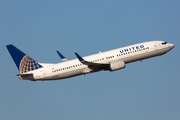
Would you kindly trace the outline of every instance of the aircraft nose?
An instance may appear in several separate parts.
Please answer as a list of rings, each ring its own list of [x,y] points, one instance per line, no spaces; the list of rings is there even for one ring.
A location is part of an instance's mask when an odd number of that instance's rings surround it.
[[[168,46],[172,49],[176,46],[175,45],[171,43],[170,42]]]

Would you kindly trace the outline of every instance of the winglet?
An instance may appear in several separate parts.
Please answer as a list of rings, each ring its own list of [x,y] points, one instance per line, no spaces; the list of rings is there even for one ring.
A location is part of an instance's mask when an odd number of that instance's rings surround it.
[[[105,67],[109,66],[109,64],[103,63],[95,63],[88,61],[84,60],[79,54],[75,52],[75,54],[81,63],[86,65],[89,66],[105,66]]]
[[[79,54],[75,52],[75,54],[79,60],[80,62],[85,61]]]
[[[59,51],[56,51],[60,57],[63,61],[67,61],[71,59],[68,59],[62,55]]]
[[[64,59],[65,58],[58,50],[57,52],[61,59]]]

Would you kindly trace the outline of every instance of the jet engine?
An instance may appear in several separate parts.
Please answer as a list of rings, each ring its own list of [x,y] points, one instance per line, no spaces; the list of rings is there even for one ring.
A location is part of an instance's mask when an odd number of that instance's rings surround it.
[[[125,64],[124,61],[120,60],[116,61],[114,61],[110,63],[110,71],[114,71],[125,68]]]

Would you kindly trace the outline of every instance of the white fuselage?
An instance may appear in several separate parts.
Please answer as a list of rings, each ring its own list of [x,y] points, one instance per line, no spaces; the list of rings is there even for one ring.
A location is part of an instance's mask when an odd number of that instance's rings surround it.
[[[152,42],[147,42],[136,44],[129,46],[124,47],[108,51],[92,55],[84,57],[83,58],[88,61],[95,63],[110,63],[114,61],[120,60],[124,61],[125,64],[141,60],[153,57],[162,55],[166,53],[171,50],[174,46],[174,45],[170,43],[165,44],[161,44],[165,41],[150,41]],[[95,71],[90,71],[87,65],[83,65],[78,59],[73,59],[75,60],[71,60],[64,62],[63,62],[45,67],[32,71],[29,73],[33,73],[33,78],[28,78],[24,77],[20,79],[34,80],[32,81],[41,80],[54,80],[67,78],[79,75],[86,74],[93,72],[97,72]]]

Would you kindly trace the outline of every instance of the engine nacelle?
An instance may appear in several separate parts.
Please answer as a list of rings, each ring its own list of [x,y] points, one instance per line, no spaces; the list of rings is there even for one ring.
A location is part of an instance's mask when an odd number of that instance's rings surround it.
[[[110,71],[114,71],[125,68],[125,64],[124,61],[120,60],[116,61],[114,61],[110,63]]]

